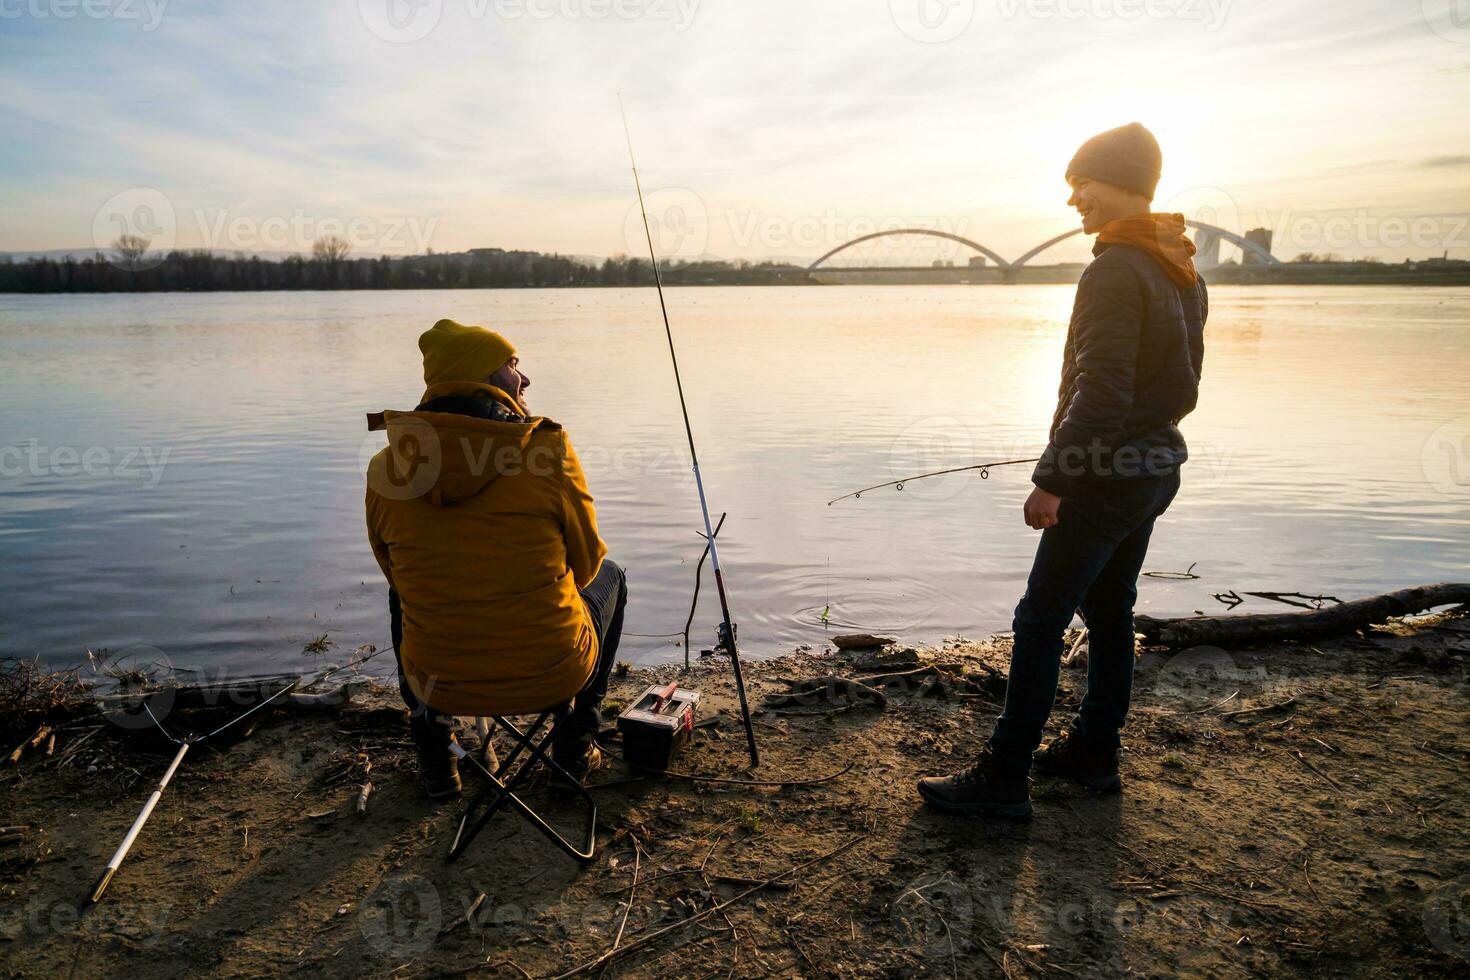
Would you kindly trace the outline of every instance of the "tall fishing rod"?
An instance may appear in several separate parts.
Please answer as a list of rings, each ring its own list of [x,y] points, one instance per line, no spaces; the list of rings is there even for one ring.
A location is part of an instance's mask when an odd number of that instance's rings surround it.
[[[618,99],[638,202],[648,247],[687,437],[713,573],[721,606],[722,620],[719,631],[719,646],[730,654],[752,769],[759,766],[759,756],[737,648],[736,627],[732,621],[713,526],[700,471],[696,447],[684,392],[662,286],[660,268],[653,243],[625,109],[619,93]]]
[[[1030,458],[969,465],[925,473],[864,488],[827,501],[828,506],[840,501],[851,498],[855,499],[860,498],[863,493],[892,486],[901,492],[906,484],[917,480],[960,472],[979,470],[981,479],[988,479],[990,469],[996,467],[1038,462],[1040,458]]]

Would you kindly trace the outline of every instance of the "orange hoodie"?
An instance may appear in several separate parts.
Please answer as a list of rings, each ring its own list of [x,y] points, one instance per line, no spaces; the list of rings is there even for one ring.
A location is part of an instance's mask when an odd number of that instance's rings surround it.
[[[1185,236],[1184,216],[1179,213],[1150,213],[1109,221],[1098,234],[1098,243],[1131,245],[1151,255],[1161,266],[1177,287],[1193,286],[1198,276],[1191,258],[1197,252],[1194,243]]]

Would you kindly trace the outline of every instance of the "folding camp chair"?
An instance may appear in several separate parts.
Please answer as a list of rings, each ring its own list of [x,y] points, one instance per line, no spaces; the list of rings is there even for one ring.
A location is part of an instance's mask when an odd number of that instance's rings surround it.
[[[558,704],[542,711],[533,724],[523,731],[503,716],[491,716],[498,727],[507,733],[515,744],[493,772],[477,758],[455,743],[450,746],[458,759],[480,773],[489,785],[466,805],[446,859],[452,861],[462,853],[503,805],[508,803],[565,853],[585,863],[593,860],[595,848],[596,804],[588,790],[551,757],[552,728],[547,724],[563,705]],[[568,840],[514,792],[530,777],[538,762],[544,762],[553,777],[560,777],[587,806],[587,814],[584,834],[579,845]],[[521,753],[528,753],[526,758],[516,765]]]

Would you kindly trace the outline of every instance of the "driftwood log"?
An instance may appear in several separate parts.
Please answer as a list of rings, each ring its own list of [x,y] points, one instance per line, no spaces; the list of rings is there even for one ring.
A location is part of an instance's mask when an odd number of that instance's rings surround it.
[[[1386,622],[1391,617],[1410,615],[1438,606],[1470,603],[1470,583],[1443,583],[1414,587],[1346,602],[1322,609],[1302,612],[1171,619],[1162,619],[1141,615],[1135,616],[1135,629],[1151,644],[1179,648],[1201,645],[1242,646],[1289,640],[1303,641],[1339,635]]]
[[[850,634],[838,634],[829,638],[829,642],[840,651],[864,650],[881,648],[897,643],[896,638],[863,633],[854,633]]]

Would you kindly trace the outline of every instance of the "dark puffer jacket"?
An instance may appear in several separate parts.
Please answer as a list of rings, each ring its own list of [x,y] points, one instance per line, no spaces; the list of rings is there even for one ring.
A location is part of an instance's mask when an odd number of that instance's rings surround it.
[[[1203,330],[1208,311],[1207,289],[1201,277],[1191,286],[1177,287],[1154,258],[1132,245],[1097,243],[1093,260],[1079,281],[1066,343],[1059,399],[1047,447],[1033,474],[1033,484],[1059,496],[1076,497],[1111,480],[1170,475],[1189,457],[1178,422],[1196,407],[1203,357]]]

